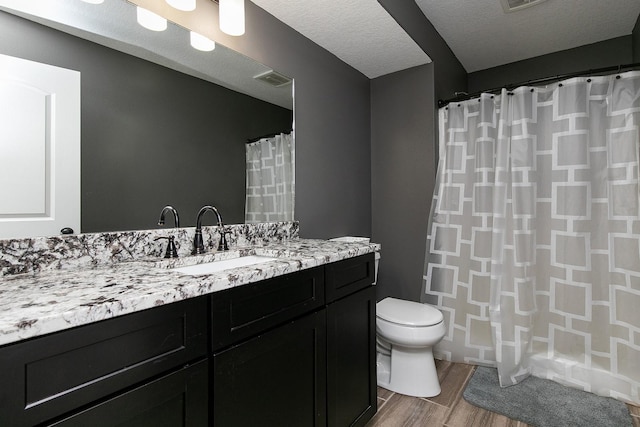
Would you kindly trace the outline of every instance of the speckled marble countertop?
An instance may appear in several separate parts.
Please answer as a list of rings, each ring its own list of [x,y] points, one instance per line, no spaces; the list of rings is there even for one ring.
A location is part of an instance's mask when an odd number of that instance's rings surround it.
[[[340,242],[304,239],[294,239],[281,242],[233,249],[229,251],[163,261],[159,258],[123,262],[108,266],[80,267],[21,274],[2,277],[0,287],[0,345],[6,344],[125,314],[230,288],[361,255],[379,250],[379,245],[360,242]],[[173,267],[251,254],[278,257],[276,261],[245,267],[241,267],[207,275],[188,276],[169,269]]]

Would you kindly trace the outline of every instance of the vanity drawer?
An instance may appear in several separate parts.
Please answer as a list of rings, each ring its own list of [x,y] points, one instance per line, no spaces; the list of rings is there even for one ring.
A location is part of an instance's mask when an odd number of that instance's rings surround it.
[[[375,270],[375,262],[374,253],[368,254],[332,263],[325,266],[326,284],[326,302],[330,303],[364,288],[371,286],[374,280]]]
[[[0,426],[21,426],[34,425],[81,407],[206,355],[207,339],[207,299],[203,297],[171,304],[67,330],[0,348]]]
[[[250,337],[323,306],[325,301],[324,294],[324,269],[320,267],[309,269],[238,287],[212,294],[212,350],[215,351]]]
[[[209,425],[208,420],[208,360],[201,360],[193,365],[183,368],[139,386],[90,407],[51,423],[46,423],[46,427],[111,427],[116,426],[123,427],[127,426],[144,427],[172,426],[201,427]]]

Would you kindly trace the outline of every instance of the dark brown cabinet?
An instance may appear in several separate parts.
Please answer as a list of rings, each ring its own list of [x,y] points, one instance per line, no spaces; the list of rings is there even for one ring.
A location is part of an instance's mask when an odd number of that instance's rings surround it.
[[[364,425],[376,413],[375,322],[374,255],[369,254],[258,283],[252,287],[240,287],[212,295],[213,391],[212,419],[215,427],[240,426],[333,426],[340,427]]]
[[[326,426],[326,360],[324,268],[318,267],[211,294],[212,328],[212,393],[211,418],[214,426]]]
[[[331,427],[362,426],[377,412],[377,391],[375,350],[376,346],[375,314],[376,294],[375,289],[372,285],[375,270],[374,255],[370,254],[325,265],[327,305],[326,311],[327,321],[327,425]]]
[[[258,426],[326,426],[326,384],[324,379],[326,375],[325,348],[325,314],[322,310],[300,318],[213,355],[213,426],[253,427]]]
[[[202,296],[0,347],[0,426],[192,426],[236,427],[249,426],[363,426],[376,411],[375,332],[375,290],[372,286],[374,255],[369,254]]]
[[[0,348],[0,425],[4,427],[17,426],[32,426],[52,420],[56,420],[89,405],[99,402],[139,386],[152,378],[180,368],[199,359],[205,359],[207,354],[207,299],[203,297],[171,304],[51,334]]]
[[[326,310],[327,324],[327,390],[328,402],[327,425],[331,427],[364,426],[377,411],[377,394],[375,348],[376,337],[375,324],[375,313],[376,295],[375,288],[370,286],[329,305]]]
[[[112,426],[125,427],[147,427],[204,426],[208,425],[208,360],[203,360],[192,365],[188,366],[149,382],[73,414],[58,421],[46,424],[47,426],[66,427],[108,427]]]
[[[212,353],[229,346],[232,345],[308,313],[323,307],[325,302],[324,287],[324,270],[321,266],[231,289],[211,294],[211,312],[212,322],[211,339]]]

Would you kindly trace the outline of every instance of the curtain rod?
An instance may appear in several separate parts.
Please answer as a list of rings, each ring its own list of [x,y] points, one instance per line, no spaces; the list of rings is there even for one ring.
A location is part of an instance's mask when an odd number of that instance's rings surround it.
[[[640,63],[632,63],[623,65],[613,66],[595,69],[591,69],[583,71],[558,75],[516,83],[509,84],[502,87],[485,90],[469,94],[462,92],[456,92],[456,97],[451,98],[444,100],[438,100],[438,107],[440,108],[445,106],[452,102],[459,102],[478,97],[483,93],[498,93],[504,88],[508,90],[512,90],[518,87],[526,85],[533,85],[552,82],[580,76],[590,76],[594,74],[599,74],[614,71],[621,72],[622,69],[640,68]],[[460,93],[464,95],[457,95]]]
[[[272,133],[249,139],[246,142],[246,144],[257,142],[262,139],[267,138],[271,138],[281,134],[288,134],[292,132],[292,130],[286,130],[288,131],[284,131],[276,133]]]

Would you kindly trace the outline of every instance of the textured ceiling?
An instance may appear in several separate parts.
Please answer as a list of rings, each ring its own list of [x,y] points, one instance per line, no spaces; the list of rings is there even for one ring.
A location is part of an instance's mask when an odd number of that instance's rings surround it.
[[[630,34],[640,13],[640,0],[547,0],[534,6],[509,13],[504,11],[500,0],[397,0],[402,1],[415,1],[427,18],[441,35],[468,72],[472,72]],[[251,0],[257,5],[366,75],[371,78],[425,63],[419,47],[384,10],[376,0]]]
[[[445,40],[468,72],[472,72],[524,59],[630,34],[640,13],[640,0],[547,0],[536,6],[505,14],[500,0],[414,0]],[[368,77],[372,78],[430,62],[428,55],[414,42],[376,0],[250,0],[269,13],[327,50]],[[45,5],[46,14],[39,21],[108,46],[125,51],[246,93],[266,90],[263,83],[241,79],[269,69],[254,62],[249,76],[234,71],[233,62],[250,62],[246,57],[236,56],[221,47],[209,55],[201,55],[191,49],[184,49],[186,34],[179,26],[164,34],[152,33],[141,28],[134,21],[131,4],[123,0],[110,0],[99,6],[68,0],[0,0],[0,6],[28,9],[33,4]],[[290,88],[288,93],[255,96],[291,108]],[[229,55],[229,59],[215,60],[217,54]],[[79,15],[75,22],[67,20],[75,13]]]
[[[368,77],[372,78],[431,62],[427,55],[386,11],[376,0],[251,0],[257,5],[281,21],[327,50]]]
[[[532,7],[509,13],[505,13],[499,0],[416,0],[417,4],[446,42],[468,72],[472,72],[529,58],[631,34],[640,11],[640,0],[548,0]]]

